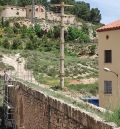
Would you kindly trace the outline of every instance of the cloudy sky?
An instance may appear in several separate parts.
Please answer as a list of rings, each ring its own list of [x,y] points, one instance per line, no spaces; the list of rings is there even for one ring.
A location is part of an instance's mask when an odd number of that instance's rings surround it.
[[[112,21],[120,19],[120,0],[82,0],[89,3],[90,3],[91,7],[95,7],[99,8],[100,12],[101,10],[102,17],[102,21],[101,22],[106,24],[112,22]],[[83,1],[81,0],[76,0],[79,1]]]

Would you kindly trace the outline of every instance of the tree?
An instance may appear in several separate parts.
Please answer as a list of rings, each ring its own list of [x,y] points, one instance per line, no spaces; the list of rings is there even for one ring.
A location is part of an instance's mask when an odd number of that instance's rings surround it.
[[[76,2],[76,4],[75,4],[73,12],[74,14],[75,15],[79,18],[84,19],[82,20],[88,21],[89,20],[90,12],[90,4],[83,2]]]
[[[64,2],[67,4],[74,4],[75,2],[75,0],[62,0]],[[56,0],[51,0],[51,4],[57,4],[61,2],[61,0]]]
[[[90,12],[90,21],[93,23],[100,23],[101,19],[101,17],[100,10],[97,8],[92,8]]]
[[[29,5],[32,4],[32,0],[18,0],[18,5],[23,6]],[[47,5],[47,0],[35,0],[35,4],[41,4],[45,6]]]

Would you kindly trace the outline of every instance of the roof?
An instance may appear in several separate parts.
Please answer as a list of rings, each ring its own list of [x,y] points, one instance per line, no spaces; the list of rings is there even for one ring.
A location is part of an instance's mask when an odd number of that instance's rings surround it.
[[[97,32],[101,32],[115,30],[119,30],[120,28],[120,20],[116,20],[118,21],[115,21],[111,23],[99,28],[98,30],[97,28]]]

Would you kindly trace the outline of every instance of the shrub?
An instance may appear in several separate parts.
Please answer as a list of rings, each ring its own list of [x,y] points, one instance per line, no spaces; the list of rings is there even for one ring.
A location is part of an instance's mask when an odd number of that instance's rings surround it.
[[[2,45],[4,48],[9,49],[11,45],[10,44],[10,43],[7,38],[3,40]]]
[[[87,31],[86,33],[83,31],[77,28],[73,27],[69,27],[68,30],[68,34],[66,40],[71,41],[71,40],[74,41],[75,40],[81,43],[88,43],[90,40],[89,36],[87,33],[86,35]]]
[[[13,49],[22,49],[23,48],[21,39],[14,39],[11,47]]]

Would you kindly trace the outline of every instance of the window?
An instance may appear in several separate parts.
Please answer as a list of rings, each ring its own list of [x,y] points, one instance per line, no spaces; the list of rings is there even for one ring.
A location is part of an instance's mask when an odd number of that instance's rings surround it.
[[[19,15],[19,12],[17,12],[16,15]]]
[[[38,12],[38,8],[36,8],[37,13]]]
[[[104,94],[112,94],[112,81],[104,81]]]
[[[104,62],[107,63],[111,63],[112,61],[112,51],[110,50],[105,50],[104,57],[105,55],[104,59],[105,57]]]
[[[33,10],[29,9],[29,13],[30,12]]]

